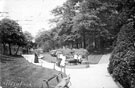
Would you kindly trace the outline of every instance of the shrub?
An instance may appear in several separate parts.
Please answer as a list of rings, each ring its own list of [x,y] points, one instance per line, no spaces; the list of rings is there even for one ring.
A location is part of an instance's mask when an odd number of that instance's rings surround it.
[[[110,61],[108,69],[109,73],[112,74],[112,75],[115,79],[117,81],[122,85],[123,85],[124,88],[135,88],[135,43],[134,45],[135,41],[135,30],[132,26],[132,24],[128,24],[124,26],[123,26],[119,34],[118,33],[117,43],[116,41],[116,46],[113,51],[112,54],[111,58],[110,56]]]

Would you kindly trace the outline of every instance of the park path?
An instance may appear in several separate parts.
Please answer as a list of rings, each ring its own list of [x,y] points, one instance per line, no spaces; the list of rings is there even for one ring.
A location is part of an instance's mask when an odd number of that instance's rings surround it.
[[[71,79],[71,83],[72,83],[70,87],[71,88],[119,88],[113,80],[109,73],[108,73],[107,69],[109,61],[110,54],[106,54],[108,55],[103,55],[100,61],[99,60],[99,64],[92,65],[91,64],[89,68],[79,69],[66,69],[66,74],[69,75],[70,75]],[[40,59],[38,64],[37,62],[36,65],[37,65],[48,68],[52,69],[54,68],[54,64],[46,62],[46,61]],[[32,62],[34,62],[34,55],[23,55],[26,59],[27,60],[32,63],[34,64],[36,64]],[[60,68],[56,66],[55,65],[56,69],[55,67],[56,70],[60,71]]]

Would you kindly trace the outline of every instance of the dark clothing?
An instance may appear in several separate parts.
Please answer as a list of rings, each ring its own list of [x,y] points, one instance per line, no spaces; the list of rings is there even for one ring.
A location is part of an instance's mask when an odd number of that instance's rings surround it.
[[[39,63],[38,58],[38,56],[35,52],[35,56],[34,63]]]

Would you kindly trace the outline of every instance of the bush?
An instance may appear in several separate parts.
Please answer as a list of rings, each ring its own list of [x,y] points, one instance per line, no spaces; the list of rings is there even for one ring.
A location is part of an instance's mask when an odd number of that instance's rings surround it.
[[[135,40],[135,29],[132,28],[132,24],[128,24],[128,25],[123,26],[119,34],[118,35],[117,41],[116,44],[117,44],[112,53],[112,56],[110,57],[110,61],[108,69],[109,73],[112,74],[112,75],[115,79],[117,81],[122,85],[123,85],[124,88],[135,88],[135,44],[134,46]]]
[[[75,54],[82,55],[82,57],[87,59],[87,58],[89,54],[89,53],[86,49],[80,48],[82,49],[72,49],[66,48],[68,49],[59,49],[55,50],[56,52],[55,54],[62,53],[67,56],[69,56],[69,57],[74,55]],[[51,53],[50,52],[50,54],[51,54]],[[54,50],[53,50],[53,51],[54,51]]]
[[[82,55],[83,58],[87,58],[89,54],[89,52],[85,49],[82,48],[78,49],[74,49],[74,53],[80,55]]]

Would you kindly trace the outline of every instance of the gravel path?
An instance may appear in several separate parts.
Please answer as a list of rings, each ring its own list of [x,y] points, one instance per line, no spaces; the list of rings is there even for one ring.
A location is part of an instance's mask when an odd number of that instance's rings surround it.
[[[108,73],[107,69],[109,61],[110,54],[106,54],[108,55],[103,55],[100,61],[99,60],[99,64],[92,65],[91,64],[89,68],[81,69],[66,69],[67,76],[69,74],[71,78],[71,83],[72,83],[70,87],[71,88],[119,88],[113,80],[109,73]],[[39,65],[47,68],[53,69],[54,68],[54,64],[53,63],[49,63],[45,61],[40,59],[38,64],[35,65]],[[27,60],[32,63],[34,64],[36,63],[33,63],[34,59],[34,56],[32,55],[23,55],[26,59]],[[56,70],[60,71],[60,68],[56,66]]]

